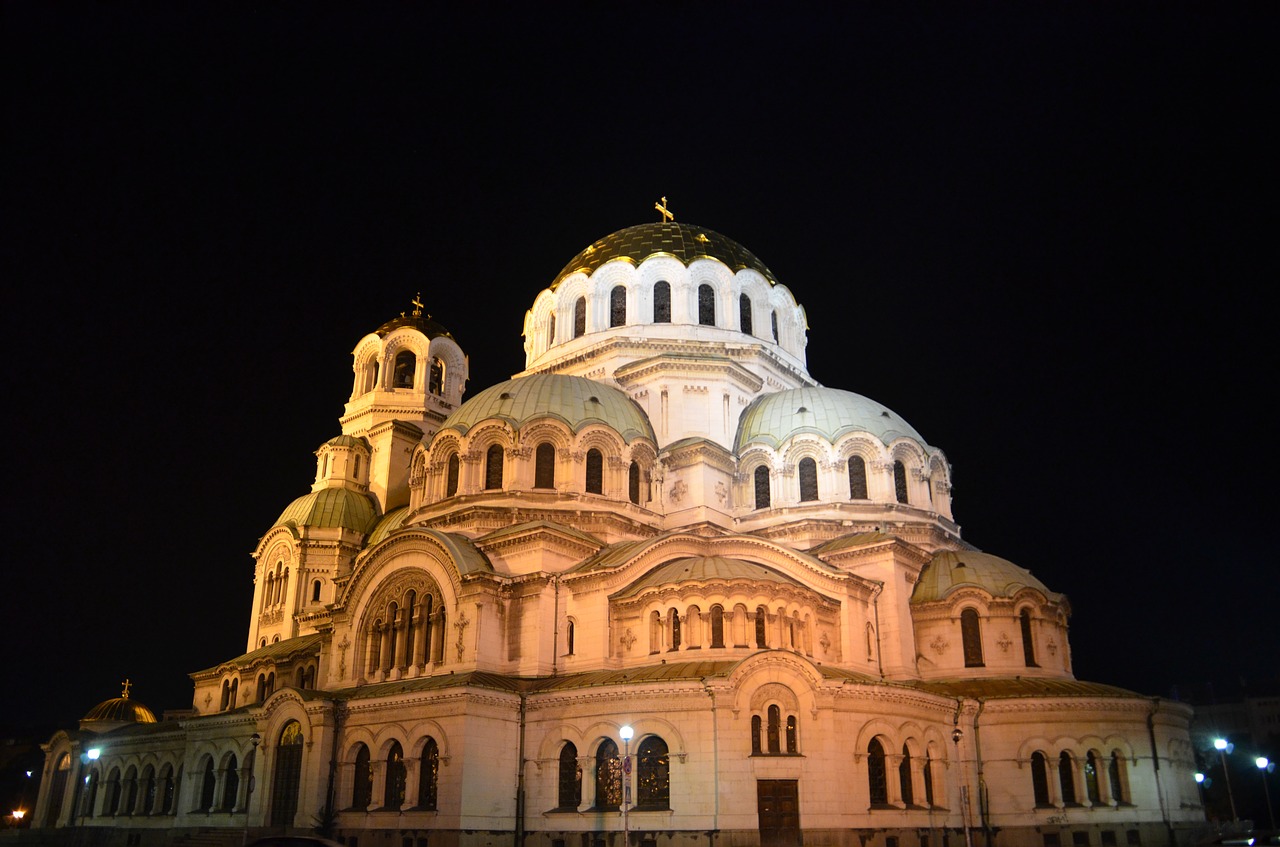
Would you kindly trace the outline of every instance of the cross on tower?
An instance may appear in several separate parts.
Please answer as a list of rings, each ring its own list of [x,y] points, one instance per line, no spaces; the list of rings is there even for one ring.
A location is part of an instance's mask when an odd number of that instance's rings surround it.
[[[132,684],[128,678],[122,683],[123,688],[122,693],[122,698],[127,699],[129,698],[129,690]]]
[[[422,313],[423,304],[420,300],[421,296],[419,291],[416,296],[411,301],[412,305],[415,307],[413,313],[413,317],[420,317]]]
[[[660,203],[655,203],[654,208],[661,213],[663,223],[674,220],[674,215],[667,207],[667,198],[663,196]]]

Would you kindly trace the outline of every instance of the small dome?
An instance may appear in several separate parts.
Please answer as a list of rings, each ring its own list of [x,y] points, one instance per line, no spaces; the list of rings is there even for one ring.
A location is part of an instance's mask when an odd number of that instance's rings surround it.
[[[605,263],[617,259],[626,259],[637,265],[653,255],[671,255],[686,265],[698,259],[715,259],[735,272],[746,267],[758,272],[772,284],[777,282],[771,271],[757,258],[738,243],[714,231],[700,227],[672,221],[637,225],[616,232],[595,241],[576,256],[557,276],[551,287],[555,288],[563,278],[578,271],[589,275]]]
[[[716,556],[695,556],[676,559],[657,567],[615,595],[619,599],[633,597],[647,590],[687,582],[730,582],[745,580],[795,586],[797,582],[766,566],[736,558]]]
[[[291,523],[297,526],[305,526],[317,528],[344,528],[367,535],[375,524],[378,517],[374,503],[368,495],[345,488],[334,487],[322,489],[300,497],[288,506],[272,526],[278,526]]]
[[[332,447],[347,447],[345,448],[360,447],[369,450],[369,444],[364,438],[347,435],[340,435],[327,440],[323,446]]]
[[[381,338],[386,336],[395,330],[406,327],[416,329],[429,338],[444,337],[454,338],[450,332],[426,314],[403,315],[386,322],[374,332]]]
[[[885,406],[855,393],[838,389],[812,386],[763,395],[755,400],[741,415],[734,450],[740,452],[751,443],[760,442],[776,448],[798,433],[814,433],[833,443],[846,433],[858,431],[871,434],[887,445],[899,437],[909,437],[924,446],[926,442],[913,427]]]
[[[82,729],[86,723],[95,723],[99,724],[110,723],[114,724],[133,723],[156,723],[157,719],[152,711],[141,703],[126,696],[121,696],[104,701],[92,708],[81,720]]]
[[[533,420],[550,417],[563,421],[575,434],[588,424],[602,424],[618,432],[627,443],[641,436],[656,442],[651,424],[640,406],[618,388],[583,377],[554,374],[535,374],[500,383],[485,390],[465,402],[442,423],[441,430],[453,428],[464,434],[477,424],[491,418],[503,419],[516,429]]]
[[[994,555],[972,551],[941,551],[932,558],[923,571],[912,593],[911,603],[921,603],[942,600],[958,589],[968,586],[980,588],[995,598],[1011,598],[1024,588],[1032,588],[1052,600],[1060,600],[1060,595],[1051,591],[1027,570]]]

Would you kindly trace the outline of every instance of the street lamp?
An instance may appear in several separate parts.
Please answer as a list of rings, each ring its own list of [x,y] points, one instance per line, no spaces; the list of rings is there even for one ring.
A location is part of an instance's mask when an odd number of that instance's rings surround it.
[[[624,838],[622,847],[629,847],[628,808],[630,804],[631,794],[630,776],[631,770],[631,762],[629,754],[629,744],[634,735],[634,729],[629,725],[623,725],[618,732],[624,743],[624,754],[622,762],[622,774],[623,792],[621,813]]]
[[[1267,778],[1267,774],[1273,771],[1276,766],[1274,762],[1269,761],[1267,757],[1260,756],[1256,758],[1255,763],[1262,778],[1270,823],[1272,829],[1276,829],[1275,817],[1269,795],[1269,790]]]
[[[1238,823],[1238,817],[1235,805],[1225,756],[1234,749],[1234,745],[1230,743],[1224,738],[1216,738],[1213,743],[1215,748],[1219,753],[1225,779],[1232,818],[1233,823]]]

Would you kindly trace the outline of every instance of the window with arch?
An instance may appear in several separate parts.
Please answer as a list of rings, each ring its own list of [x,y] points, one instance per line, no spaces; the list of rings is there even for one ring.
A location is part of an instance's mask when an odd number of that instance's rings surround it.
[[[175,782],[172,764],[167,763],[160,769],[158,780],[158,813],[165,815],[171,814],[175,808]],[[92,810],[92,802],[89,809]]]
[[[575,301],[574,310],[574,327],[573,336],[575,339],[585,335],[586,327],[586,316],[587,305],[585,297],[580,297]]]
[[[367,810],[372,800],[372,766],[370,752],[367,746],[360,742],[357,747],[354,766],[351,808],[357,811]]]
[[[653,323],[669,323],[671,319],[671,288],[668,282],[659,280],[654,286],[653,293]]]
[[[914,792],[912,778],[911,754],[908,746],[904,743],[902,750],[902,757],[898,767],[899,785],[902,802],[907,806],[914,806]]]
[[[1129,798],[1125,788],[1123,769],[1124,765],[1123,757],[1119,750],[1113,750],[1108,763],[1108,776],[1111,798],[1118,804],[1129,804]]]
[[[670,775],[668,746],[662,738],[650,735],[644,738],[638,748],[636,764],[636,809],[664,810],[670,808]]]
[[[301,780],[301,769],[304,738],[301,725],[297,720],[289,720],[281,729],[273,757],[270,802],[270,825],[274,827],[292,826],[296,817]]]
[[[1058,766],[1061,796],[1064,805],[1074,806],[1079,804],[1076,792],[1074,775],[1075,763],[1069,752],[1063,750],[1060,754]]]
[[[445,496],[450,497],[456,495],[458,489],[459,479],[459,469],[460,463],[457,453],[451,453],[447,461],[446,482],[446,487]]]
[[[549,347],[553,346],[555,342],[555,335],[556,321],[554,311],[548,315],[548,322],[547,345]]]
[[[904,504],[909,504],[907,484],[907,476],[905,466],[902,461],[894,461],[893,466],[893,470],[895,490],[895,495],[897,502]]]
[[[581,805],[582,773],[577,760],[577,747],[571,742],[566,741],[560,750],[558,768],[557,808],[563,810],[575,810]]]
[[[849,457],[848,462],[849,492],[850,499],[859,500],[869,499],[867,481],[866,462],[861,456],[854,455]]]
[[[871,806],[884,806],[888,804],[888,790],[885,752],[879,738],[872,738],[868,745],[867,756],[868,780]]]
[[[358,455],[353,455],[353,472],[352,476],[353,480],[359,482],[360,478],[361,464],[361,457]]]
[[[796,714],[784,713],[778,704],[770,704],[765,710],[763,715],[754,715],[752,719],[752,750],[754,755],[793,755],[798,753],[798,723]]]
[[[611,290],[610,297],[610,327],[616,327],[626,325],[626,290],[624,286],[618,285]]]
[[[815,460],[810,457],[805,457],[799,462],[798,472],[801,501],[814,501],[818,500],[817,466]]]
[[[753,473],[755,510],[770,508],[771,503],[771,494],[769,474],[769,469],[763,465],[759,465]]]
[[[239,785],[239,775],[237,757],[232,753],[227,759],[223,781],[223,793],[221,811],[230,812],[236,808]]]
[[[555,449],[550,442],[541,442],[535,450],[535,472],[534,487],[538,489],[554,489]]]
[[[603,455],[598,449],[592,448],[587,451],[586,460],[586,467],[585,488],[588,493],[603,494]]]
[[[637,462],[633,461],[629,464],[628,477],[628,494],[630,502],[639,505],[641,492],[640,483],[640,469]]]
[[[85,779],[85,789],[79,814],[83,817],[94,817],[97,795],[99,789],[100,777],[97,770],[90,770]],[[171,767],[166,764],[166,768]]]
[[[412,351],[403,350],[396,354],[393,366],[393,380],[392,387],[398,389],[409,389],[413,388],[416,366],[416,356]]]
[[[598,747],[595,758],[596,768],[594,808],[598,810],[616,810],[620,807],[622,796],[622,776],[617,745],[611,739],[604,739]]]
[[[1032,622],[1030,611],[1024,608],[1019,614],[1019,620],[1024,658],[1024,662],[1027,667],[1038,667],[1035,656]]]
[[[966,667],[984,667],[984,661],[978,612],[972,608],[966,608],[961,613],[960,617],[964,662]]]
[[[443,361],[438,357],[433,357],[431,361],[429,372],[429,382],[428,389],[429,393],[436,395],[441,395],[444,393],[445,379],[445,366]]]
[[[1051,805],[1049,789],[1048,762],[1043,752],[1035,751],[1031,757],[1031,773],[1034,804],[1038,807],[1047,807]]]
[[[485,475],[485,490],[501,489],[503,480],[503,448],[497,444],[493,444],[486,450]]]
[[[437,810],[439,766],[439,750],[438,745],[434,738],[428,737],[424,745],[421,756],[419,786],[417,808],[424,810]]]
[[[925,791],[925,800],[927,805],[932,808],[935,804],[935,800],[933,778],[932,758],[926,750],[923,771],[923,779]]]
[[[755,615],[755,639],[757,648],[762,649],[767,647],[767,634],[766,630],[767,618],[767,609],[762,605],[757,607]]]
[[[669,619],[671,636],[670,641],[669,651],[674,651],[679,650],[682,642],[681,623],[681,619],[677,609],[671,608],[668,615]]]
[[[571,656],[575,654],[575,623],[572,619],[566,620],[566,655]]]
[[[697,294],[698,298],[698,323],[701,325],[716,326],[714,290],[711,285],[703,283],[699,286]]]
[[[398,742],[393,741],[387,753],[383,807],[387,809],[398,810],[403,807],[405,800],[407,770],[403,755],[403,750]]]
[[[216,776],[213,759],[209,757],[205,761],[201,783],[200,805],[197,810],[206,813],[212,811],[215,802]]]
[[[121,812],[125,815],[131,815],[135,814],[137,801],[138,783],[137,785],[137,773],[134,766],[130,766],[126,772],[122,785],[124,792],[124,801]],[[59,804],[61,801],[61,796],[59,796]]]
[[[120,773],[118,769],[113,767],[109,772],[106,781],[103,811],[104,815],[111,816],[118,814],[120,801]],[[209,761],[208,766],[211,771],[213,762]],[[210,805],[212,802],[212,795],[210,794]]]
[[[717,604],[710,607],[710,648],[723,648],[725,645],[724,632],[724,611],[723,606]]]
[[[313,581],[311,598],[312,602],[320,602],[321,598],[322,581],[317,579]]]
[[[1094,750],[1089,750],[1086,755],[1084,770],[1084,779],[1087,798],[1093,806],[1101,803],[1098,767],[1098,758]]]
[[[752,315],[752,304],[750,298],[746,293],[740,294],[739,303],[740,331],[749,335],[753,334]]]

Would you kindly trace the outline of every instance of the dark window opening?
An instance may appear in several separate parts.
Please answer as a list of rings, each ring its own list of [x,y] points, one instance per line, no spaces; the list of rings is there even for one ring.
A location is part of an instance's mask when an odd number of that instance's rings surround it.
[[[900,503],[909,504],[907,484],[907,476],[905,467],[901,461],[894,461],[893,468],[896,500]]]
[[[755,506],[756,510],[769,508],[771,504],[771,498],[769,472],[768,468],[762,465],[756,468],[754,472],[754,488]]]
[[[748,335],[753,334],[752,309],[752,304],[748,295],[744,293],[740,295],[739,301],[740,321],[740,326],[741,332]]]
[[[553,445],[547,442],[543,442],[537,446],[535,453],[535,472],[534,487],[540,489],[554,489],[554,481],[555,449]]]
[[[868,499],[866,465],[864,459],[859,456],[850,456],[848,462],[848,467],[850,499],[860,500]]]
[[[566,742],[560,752],[558,774],[558,797],[557,806],[561,809],[577,809],[581,803],[581,770],[578,765],[577,756],[577,747],[571,742]]]
[[[587,493],[602,494],[603,488],[603,456],[599,450],[593,448],[587,451],[586,462],[586,476],[585,485]]]
[[[486,463],[485,490],[501,489],[503,481],[503,449],[500,445],[494,444],[489,447],[486,452]]]
[[[585,335],[586,327],[586,301],[585,297],[579,297],[575,303],[574,312],[574,338],[578,338]]]
[[[961,613],[960,618],[962,633],[962,643],[965,663],[965,667],[984,667],[984,662],[980,631],[979,617],[977,611],[971,608],[966,608]]]
[[[869,744],[867,760],[870,800],[872,805],[878,805],[882,806],[888,804],[887,778],[885,756],[883,747],[878,739],[872,739]]]
[[[459,480],[459,456],[455,453],[450,455],[447,464],[446,496],[454,496],[457,492]]]
[[[653,291],[653,323],[669,323],[671,319],[671,293],[670,284],[665,281],[660,281],[655,284]]]
[[[626,291],[625,287],[619,285],[614,287],[611,292],[610,299],[610,327],[616,327],[626,325]]]
[[[709,284],[701,284],[698,290],[698,324],[703,325],[716,326],[714,289]]]
[[[668,748],[664,740],[656,736],[649,736],[644,739],[639,746],[636,765],[636,775],[637,809],[668,809],[670,804],[669,756]]]
[[[1020,613],[1019,618],[1025,666],[1030,667],[1038,667],[1035,655],[1031,616],[1029,610],[1023,609]]]
[[[800,461],[798,468],[801,501],[814,501],[818,500],[817,468],[814,459],[807,457]]]

